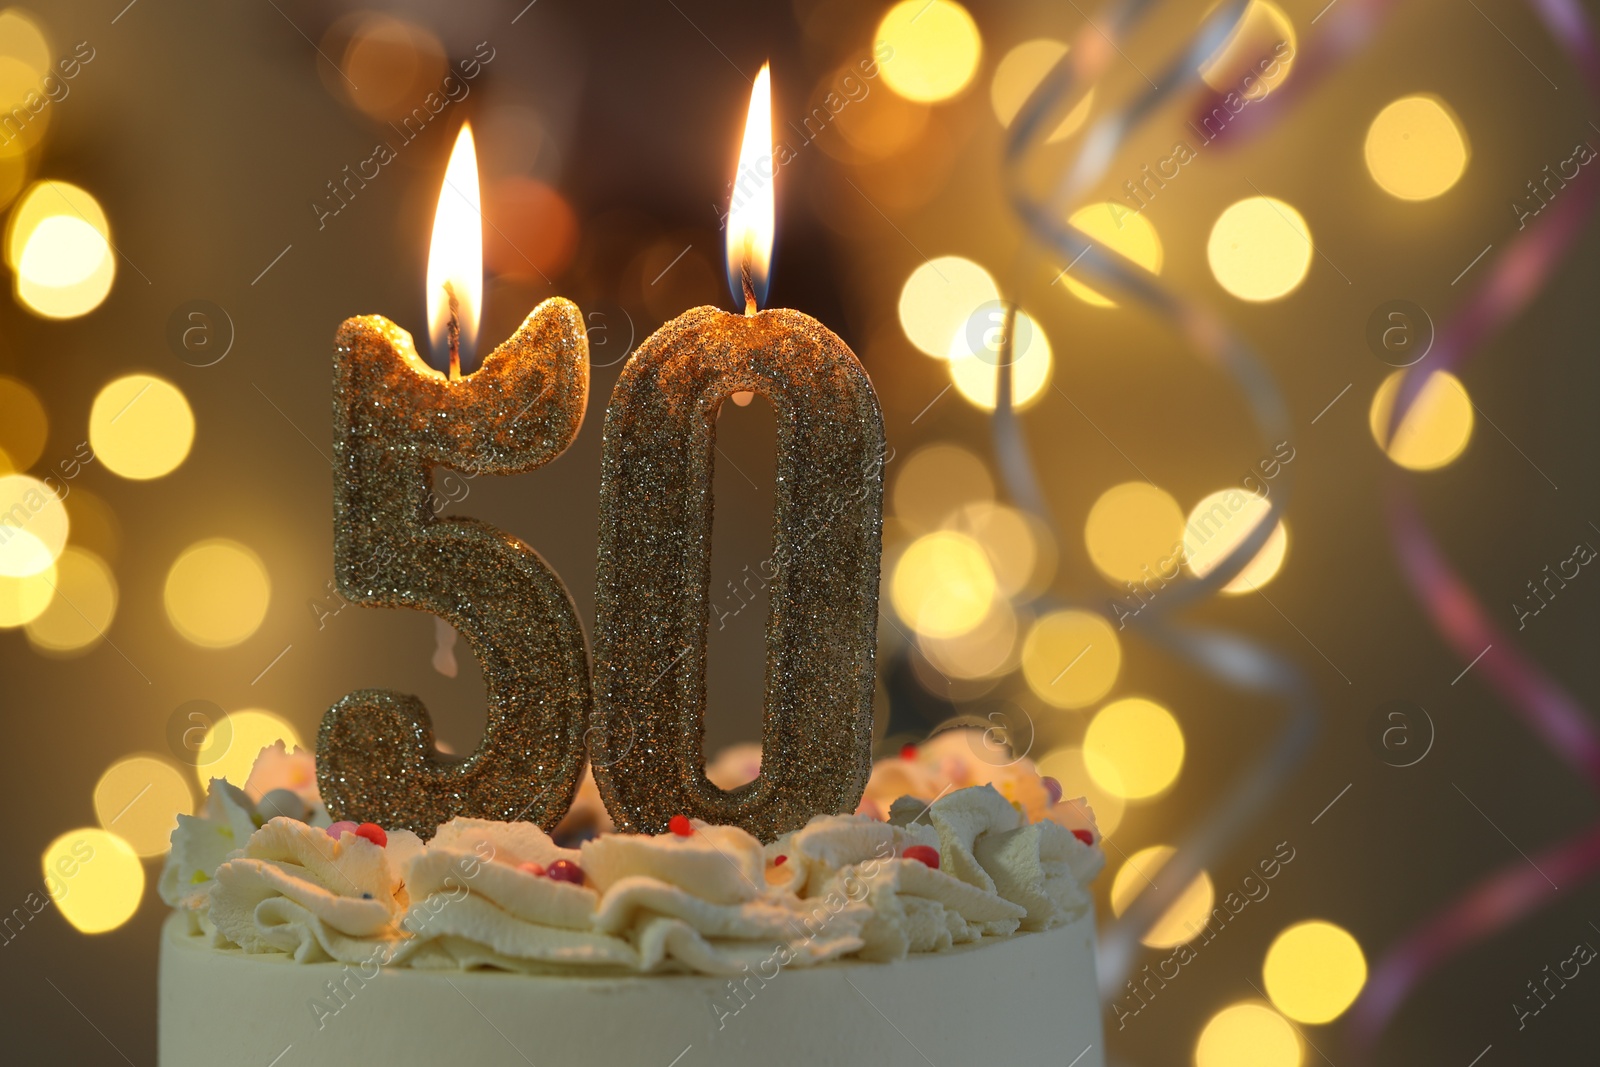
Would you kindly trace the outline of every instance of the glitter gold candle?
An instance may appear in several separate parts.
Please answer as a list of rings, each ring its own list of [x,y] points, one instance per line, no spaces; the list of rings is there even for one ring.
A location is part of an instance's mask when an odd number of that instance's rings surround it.
[[[696,307],[663,326],[633,354],[615,387],[605,421],[591,753],[597,784],[620,830],[661,833],[676,814],[742,827],[766,841],[803,825],[815,814],[854,811],[869,775],[881,530],[883,427],[876,396],[864,370],[846,344],[816,320],[793,310],[757,311],[758,291],[765,288],[773,230],[770,80],[764,66],[753,91],[739,170],[762,179],[756,195],[729,213],[729,272],[746,314]],[[773,556],[760,571],[770,590],[762,767],[758,779],[730,792],[718,789],[706,779],[702,752],[716,421],[723,401],[736,392],[756,392],[770,401],[778,424]]]
[[[446,174],[429,262],[430,314],[435,353],[448,348],[449,372],[436,371],[421,360],[408,333],[381,316],[352,317],[339,328],[335,358],[335,574],[340,594],[355,603],[430,611],[460,631],[479,660],[487,688],[487,721],[478,750],[463,759],[438,753],[427,709],[413,696],[382,690],[360,690],[339,701],[325,716],[317,741],[320,792],[333,818],[373,822],[430,837],[441,823],[459,815],[553,825],[567,809],[581,777],[590,691],[584,636],[565,585],[529,545],[474,518],[435,517],[430,474],[440,465],[476,475],[533,471],[562,453],[579,432],[586,406],[589,366],[584,324],[576,306],[560,297],[544,301],[471,375],[460,376],[460,351],[475,339],[481,294],[481,223],[470,132],[464,127]]]

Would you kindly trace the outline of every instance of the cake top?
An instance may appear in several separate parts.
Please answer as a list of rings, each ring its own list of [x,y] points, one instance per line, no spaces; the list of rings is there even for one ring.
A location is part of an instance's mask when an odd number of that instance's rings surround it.
[[[330,821],[318,798],[310,755],[278,746],[264,750],[243,790],[214,779],[201,815],[181,817],[159,886],[162,897],[218,947],[288,955],[296,961],[459,969],[485,967],[509,971],[739,974],[754,966],[803,966],[845,957],[882,960],[1070,922],[1090,910],[1089,884],[1105,863],[1091,811],[1080,801],[1067,801],[1024,760],[997,768],[975,757],[958,730],[879,763],[857,815],[819,816],[767,846],[741,829],[677,817],[662,836],[615,834],[581,799],[552,837],[534,824],[455,818],[425,843],[408,831]],[[707,769],[715,784],[754,777],[760,752],[753,746],[724,754]]]

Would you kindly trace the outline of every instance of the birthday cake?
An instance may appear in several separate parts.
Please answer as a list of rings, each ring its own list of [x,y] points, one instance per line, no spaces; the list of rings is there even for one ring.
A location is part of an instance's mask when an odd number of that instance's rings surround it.
[[[611,833],[589,785],[553,837],[532,824],[455,818],[424,840],[409,831],[330,821],[317,796],[310,755],[268,748],[243,789],[214,780],[202,813],[181,818],[159,888],[174,912],[163,929],[160,984],[160,1065],[171,1067],[227,1062],[293,1065],[433,1062],[516,1063],[799,1064],[1102,1064],[1090,884],[1105,862],[1090,812],[1022,761],[1000,769],[955,753],[965,743],[954,730],[917,751],[879,762],[857,814],[821,816],[765,845],[742,829],[678,817],[662,835]]]

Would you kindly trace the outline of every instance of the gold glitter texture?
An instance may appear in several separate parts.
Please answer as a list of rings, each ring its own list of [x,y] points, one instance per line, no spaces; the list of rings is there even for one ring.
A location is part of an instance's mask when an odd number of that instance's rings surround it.
[[[578,434],[587,402],[589,363],[582,316],[571,302],[554,297],[543,304],[467,378],[451,380],[421,362],[408,333],[378,315],[348,319],[336,336],[334,405],[335,574],[340,593],[355,603],[427,611],[447,621],[463,635],[480,663],[487,687],[487,722],[479,748],[465,759],[438,753],[427,708],[415,697],[386,690],[361,690],[347,695],[327,712],[318,735],[318,779],[332,818],[370,821],[431,837],[441,823],[459,815],[509,821],[524,819],[551,828],[567,809],[581,779],[590,690],[584,635],[565,585],[529,545],[487,524],[470,518],[435,517],[430,488],[433,467],[444,466],[476,475],[530,472],[560,455]]]
[[[605,420],[591,754],[597,784],[619,831],[659,833],[676,814],[740,827],[766,841],[802,826],[814,815],[854,811],[869,776],[884,447],[883,421],[871,383],[848,346],[815,320],[793,310],[771,310],[747,317],[700,306],[665,324],[631,356],[613,393]],[[770,585],[762,768],[757,780],[728,792],[711,785],[704,772],[703,741],[716,423],[721,403],[738,390],[762,394],[775,408],[778,447],[772,558],[760,567]]]

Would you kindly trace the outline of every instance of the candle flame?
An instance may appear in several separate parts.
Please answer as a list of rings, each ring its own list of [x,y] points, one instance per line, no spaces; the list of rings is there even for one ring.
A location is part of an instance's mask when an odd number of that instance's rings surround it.
[[[743,303],[746,314],[754,314],[767,294],[775,229],[774,173],[770,64],[764,64],[753,85],[726,228],[726,249],[729,284],[736,301]]]
[[[475,146],[469,124],[462,125],[443,178],[432,233],[426,277],[426,301],[432,350],[437,356],[449,352],[449,377],[458,378],[461,354],[472,355],[476,345],[483,294],[481,201]]]

